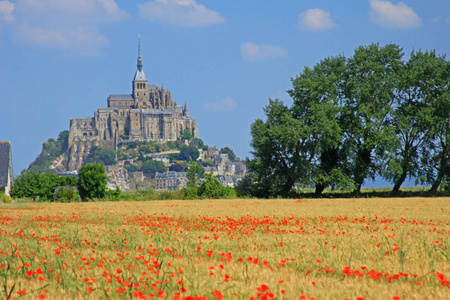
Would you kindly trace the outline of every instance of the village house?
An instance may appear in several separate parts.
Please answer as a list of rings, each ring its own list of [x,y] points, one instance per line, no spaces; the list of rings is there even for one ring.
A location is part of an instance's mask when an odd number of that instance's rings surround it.
[[[186,172],[181,172],[170,171],[163,173],[159,173],[157,172],[155,176],[155,189],[156,191],[165,190],[176,190],[181,188],[186,185],[187,181],[186,174]]]

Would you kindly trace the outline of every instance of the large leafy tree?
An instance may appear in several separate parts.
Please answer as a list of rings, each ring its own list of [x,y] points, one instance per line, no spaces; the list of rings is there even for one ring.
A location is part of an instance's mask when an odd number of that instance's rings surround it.
[[[347,187],[352,186],[352,180],[346,174],[342,164],[342,158],[345,154],[342,142],[342,135],[344,131],[342,117],[344,110],[344,95],[347,60],[342,56],[326,58],[312,68],[306,68],[297,78],[293,79],[293,89],[288,92],[294,101],[291,110],[294,118],[302,123],[308,138],[308,150],[313,158],[309,166],[310,170],[310,183],[316,186],[316,194],[321,194],[326,187]]]
[[[393,191],[398,191],[407,177],[415,177],[418,182],[432,184],[431,191],[436,191],[441,184],[450,182],[450,65],[443,56],[438,56],[433,52],[413,52],[409,61],[402,61],[402,49],[393,43],[383,46],[374,44],[357,48],[349,59],[339,56],[325,59],[311,68],[307,68],[293,80],[293,87],[289,92],[294,104],[289,108],[278,100],[269,100],[269,105],[264,108],[266,120],[256,119],[251,126],[253,158],[247,160],[250,174],[240,182],[238,193],[262,197],[275,196],[287,196],[292,188],[297,184],[316,187],[316,193],[320,194],[326,187],[337,188],[351,187],[358,193],[365,181],[380,175],[394,183]]]
[[[80,196],[84,202],[89,199],[100,198],[105,198],[106,191],[107,177],[105,173],[104,166],[101,164],[87,163],[79,170],[78,177],[79,177],[78,184],[78,188]]]
[[[391,150],[396,141],[393,128],[389,125],[393,107],[396,99],[396,90],[399,85],[400,78],[399,74],[403,65],[402,58],[402,49],[393,43],[382,47],[377,44],[367,46],[361,46],[355,50],[354,54],[348,61],[346,84],[345,91],[346,105],[346,112],[344,118],[346,120],[344,138],[346,144],[351,153],[347,156],[349,169],[355,183],[355,191],[359,192],[366,178],[374,179],[381,168],[385,153]]]
[[[430,191],[436,192],[443,180],[447,181],[450,176],[450,72],[450,64],[445,58],[445,56],[437,56],[435,51],[422,53],[420,52],[416,54],[416,58],[422,65],[421,74],[422,80],[420,80],[418,85],[421,91],[425,109],[419,118],[430,128],[429,135],[431,140],[422,149],[422,162],[425,163],[424,168],[426,171],[422,177],[423,181],[432,184]]]
[[[389,154],[389,158],[387,162],[385,171],[382,173],[383,177],[394,183],[393,192],[398,191],[407,177],[421,178],[422,183],[426,182],[427,173],[429,179],[434,179],[432,166],[428,163],[431,159],[432,153],[430,145],[433,143],[433,107],[427,103],[430,96],[430,92],[436,88],[440,88],[435,83],[441,77],[441,85],[442,81],[443,68],[445,68],[445,60],[436,56],[434,52],[426,52],[419,51],[412,52],[410,58],[405,64],[400,73],[401,77],[397,91],[397,99],[393,113],[392,124],[396,137],[396,144],[393,150]]]
[[[251,126],[251,142],[253,159],[247,161],[248,168],[251,173],[252,190],[255,196],[262,197],[268,197],[280,195],[286,197],[296,183],[307,182],[309,169],[308,166],[314,157],[313,146],[303,123],[294,117],[291,110],[278,99],[273,100],[271,98],[268,105],[263,109],[267,120],[256,119]]]

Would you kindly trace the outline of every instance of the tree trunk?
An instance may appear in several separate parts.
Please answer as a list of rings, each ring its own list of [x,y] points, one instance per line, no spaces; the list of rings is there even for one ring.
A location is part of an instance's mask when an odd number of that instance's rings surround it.
[[[316,184],[315,189],[315,194],[316,196],[320,196],[324,190],[325,189],[325,185],[321,184]]]
[[[407,172],[404,170],[406,169],[404,169],[401,176],[396,182],[394,186],[392,191],[394,192],[398,192],[401,186],[405,180],[407,176]]]
[[[436,193],[441,183],[444,176],[444,173],[439,172],[439,173],[438,177],[437,177],[429,191],[433,193]]]
[[[368,149],[362,148],[364,149],[359,150],[357,154],[357,161],[356,159],[357,164],[355,168],[355,173],[354,175],[355,179],[356,187],[354,191],[356,193],[360,193],[361,188],[364,181],[367,176],[369,167],[370,167],[371,161],[371,153],[372,149]]]
[[[439,166],[438,175],[429,191],[433,193],[436,193],[444,177],[445,173],[445,168],[447,161],[446,162],[448,150],[447,146],[446,148],[445,146],[441,154],[440,162]]]

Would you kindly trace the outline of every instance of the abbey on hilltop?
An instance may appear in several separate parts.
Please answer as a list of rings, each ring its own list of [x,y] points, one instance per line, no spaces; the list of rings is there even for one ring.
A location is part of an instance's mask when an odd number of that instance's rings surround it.
[[[69,143],[69,155],[68,170],[75,170],[81,167],[93,146],[114,148],[121,141],[158,141],[163,142],[179,140],[184,131],[188,130],[195,138],[199,135],[195,120],[189,116],[187,104],[180,106],[173,102],[170,90],[165,90],[163,85],[160,89],[156,84],[149,84],[144,73],[139,41],[137,64],[137,69],[132,84],[132,94],[110,94],[107,99],[107,108],[98,108],[93,117],[70,120]]]

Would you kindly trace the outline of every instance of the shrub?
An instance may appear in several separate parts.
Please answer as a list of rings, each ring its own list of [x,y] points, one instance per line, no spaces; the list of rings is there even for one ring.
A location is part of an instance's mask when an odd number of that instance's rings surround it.
[[[115,190],[107,190],[106,193],[106,198],[112,201],[114,201],[118,200],[121,195],[121,191],[119,187],[117,186]]]
[[[187,185],[183,190],[183,199],[190,200],[196,199],[198,198],[197,187],[192,185]]]
[[[55,195],[55,201],[60,202],[72,202],[77,201],[81,198],[80,197],[77,191],[72,187],[60,187],[57,191]]]
[[[101,164],[87,163],[79,171],[79,176],[78,187],[79,193],[83,201],[87,201],[87,199],[100,198],[104,198],[105,196],[107,180],[107,177],[105,173],[104,166]]]
[[[204,174],[205,180],[201,184],[198,189],[198,196],[205,198],[215,199],[224,198],[236,198],[236,191],[232,188],[228,187],[224,187],[212,174]]]
[[[5,194],[1,193],[0,194],[0,202],[6,203],[10,203],[12,202],[12,198],[9,196]]]

